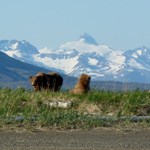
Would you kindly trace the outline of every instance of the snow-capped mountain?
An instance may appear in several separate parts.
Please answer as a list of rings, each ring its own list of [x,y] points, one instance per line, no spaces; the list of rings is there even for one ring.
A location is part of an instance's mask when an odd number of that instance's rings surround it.
[[[36,64],[38,63],[34,63],[33,58],[33,56],[39,53],[39,52],[36,47],[32,45],[28,42],[24,40],[20,41],[16,40],[1,40],[0,43],[0,51],[4,52],[5,53],[9,56],[22,61],[25,62],[27,62],[32,64]]]
[[[118,50],[114,50],[106,45],[99,45],[93,37],[86,33],[83,33],[79,39],[74,41],[70,41],[61,45],[58,49],[52,49],[44,48],[38,51],[34,46],[29,43],[25,41],[19,41],[15,40],[9,41],[0,41],[0,50],[4,52],[8,55],[17,59],[33,64],[44,67],[48,69],[54,70],[73,76],[78,77],[82,73],[86,73],[92,76],[92,80],[109,80],[113,81],[134,82],[141,82],[150,83],[150,49],[146,47],[140,47],[133,50],[128,50],[124,51]]]

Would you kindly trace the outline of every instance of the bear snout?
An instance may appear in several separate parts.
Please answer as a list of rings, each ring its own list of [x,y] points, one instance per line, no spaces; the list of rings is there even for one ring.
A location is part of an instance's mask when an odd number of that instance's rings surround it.
[[[35,83],[33,82],[30,83],[32,84],[30,85],[35,86]]]

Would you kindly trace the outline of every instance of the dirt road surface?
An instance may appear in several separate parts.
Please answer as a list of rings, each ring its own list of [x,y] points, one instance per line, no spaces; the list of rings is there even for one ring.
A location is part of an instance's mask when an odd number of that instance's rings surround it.
[[[26,132],[6,131],[0,131],[0,150],[150,150],[150,129],[138,129],[128,130],[106,129],[98,129],[96,130],[85,130],[63,131],[57,131],[53,130],[47,131]]]

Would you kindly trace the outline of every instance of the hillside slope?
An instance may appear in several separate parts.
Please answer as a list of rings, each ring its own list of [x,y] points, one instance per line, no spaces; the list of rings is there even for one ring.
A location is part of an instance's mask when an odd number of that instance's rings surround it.
[[[31,86],[29,82],[29,76],[34,75],[38,72],[49,72],[54,70],[50,70],[40,67],[29,64],[15,59],[8,56],[5,53],[1,52],[0,53],[0,87],[17,87],[21,86],[22,87],[31,88]],[[60,75],[62,75],[64,79],[64,83],[63,86],[67,88],[68,87],[72,85],[75,81],[75,78],[67,76],[63,74]]]

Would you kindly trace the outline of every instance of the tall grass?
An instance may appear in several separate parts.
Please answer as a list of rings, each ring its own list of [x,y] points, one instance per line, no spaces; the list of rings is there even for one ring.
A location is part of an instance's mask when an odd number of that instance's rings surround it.
[[[129,91],[123,92],[101,91],[92,91],[88,94],[82,95],[73,95],[66,92],[51,93],[43,91],[39,92],[35,92],[30,90],[26,90],[23,88],[19,88],[14,90],[7,88],[5,89],[0,89],[0,121],[1,125],[14,124],[18,124],[37,125],[54,127],[69,128],[83,128],[113,125],[113,122],[107,120],[103,121],[97,118],[100,116],[110,116],[116,117],[120,116],[143,115],[150,115],[150,93],[146,91]],[[71,106],[67,108],[50,107],[46,102],[53,102],[56,101],[71,101]]]

